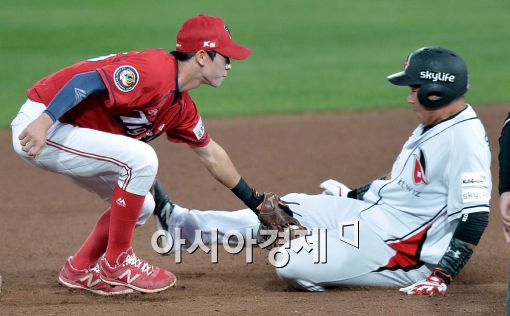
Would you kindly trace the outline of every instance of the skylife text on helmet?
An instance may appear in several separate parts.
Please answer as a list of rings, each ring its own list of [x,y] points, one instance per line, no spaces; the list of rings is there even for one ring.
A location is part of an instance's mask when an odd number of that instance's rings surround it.
[[[434,82],[440,81],[443,82],[452,82],[452,84],[455,80],[455,75],[449,74],[451,73],[435,72],[431,72],[427,70],[428,71],[421,71],[420,74],[420,78],[430,80]]]

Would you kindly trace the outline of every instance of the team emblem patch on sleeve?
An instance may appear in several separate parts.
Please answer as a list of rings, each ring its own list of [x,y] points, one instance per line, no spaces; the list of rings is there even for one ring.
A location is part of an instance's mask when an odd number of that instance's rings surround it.
[[[205,132],[205,127],[203,123],[201,118],[200,118],[196,125],[193,129],[193,131],[197,139],[198,140],[199,140],[204,136]]]
[[[115,84],[120,91],[124,92],[128,92],[133,90],[136,86],[138,82],[139,78],[138,71],[133,67],[128,65],[119,66],[115,71],[113,76]]]
[[[472,186],[479,187],[487,187],[488,183],[489,183],[487,175],[483,173],[463,173],[462,176],[462,186],[465,187],[474,187]]]
[[[463,203],[488,203],[490,200],[490,193],[488,189],[489,182],[489,178],[486,174],[482,173],[462,173],[462,197]]]

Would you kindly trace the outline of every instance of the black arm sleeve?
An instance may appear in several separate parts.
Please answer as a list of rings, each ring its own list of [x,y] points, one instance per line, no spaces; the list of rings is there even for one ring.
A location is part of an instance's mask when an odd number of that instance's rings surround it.
[[[510,112],[502,129],[501,135],[499,139],[500,148],[499,157],[499,194],[505,192],[510,191],[510,120]]]
[[[465,242],[475,245],[477,245],[484,231],[488,225],[489,219],[489,212],[475,212],[473,213],[463,215],[454,233],[453,237]]]

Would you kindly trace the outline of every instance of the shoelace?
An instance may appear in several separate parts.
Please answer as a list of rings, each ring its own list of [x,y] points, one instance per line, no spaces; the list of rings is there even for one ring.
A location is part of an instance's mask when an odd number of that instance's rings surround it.
[[[99,273],[100,271],[99,265],[97,263],[94,267],[90,268],[89,272],[90,270],[90,272]]]
[[[146,273],[148,275],[152,274],[153,267],[139,258],[137,258],[135,254],[129,254],[131,255],[127,255],[125,260],[124,263],[125,264],[131,265],[139,269],[140,269],[141,264],[142,265],[141,269],[142,273]]]

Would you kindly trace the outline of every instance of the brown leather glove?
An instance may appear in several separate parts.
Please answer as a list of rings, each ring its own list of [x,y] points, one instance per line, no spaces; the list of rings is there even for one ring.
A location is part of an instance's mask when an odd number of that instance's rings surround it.
[[[266,192],[262,203],[256,208],[259,212],[258,217],[261,223],[257,235],[257,241],[260,247],[270,250],[274,247],[278,247],[282,245],[288,240],[307,234],[306,228],[302,226],[298,220],[292,217],[292,212],[288,206],[288,204],[297,204],[299,203],[286,202],[280,199],[278,195],[270,192]]]
[[[298,204],[282,201],[279,196],[274,193],[270,192],[265,192],[263,201],[257,208],[259,212],[258,218],[263,225],[264,229],[271,230],[283,231],[287,227],[291,225],[295,225],[302,228],[302,226],[299,221],[287,213],[284,209],[287,208],[289,213],[291,214],[291,212],[287,205],[288,204]]]

